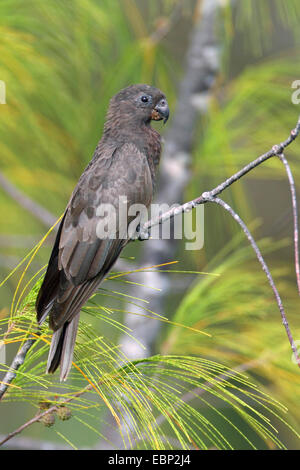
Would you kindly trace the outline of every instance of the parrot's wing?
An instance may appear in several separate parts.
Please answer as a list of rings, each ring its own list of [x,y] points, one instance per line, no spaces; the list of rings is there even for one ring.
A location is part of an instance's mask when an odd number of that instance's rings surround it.
[[[120,233],[119,225],[120,219],[119,215],[120,201],[127,200],[128,207],[134,204],[142,204],[148,207],[152,197],[152,179],[146,156],[135,146],[129,143],[115,149],[110,159],[105,158],[105,165],[101,156],[92,162],[79,180],[70,200],[59,229],[44,281],[37,300],[38,321],[42,322],[50,312],[50,326],[56,331],[73,318],[91,295],[115,262],[126,243],[126,235]]]

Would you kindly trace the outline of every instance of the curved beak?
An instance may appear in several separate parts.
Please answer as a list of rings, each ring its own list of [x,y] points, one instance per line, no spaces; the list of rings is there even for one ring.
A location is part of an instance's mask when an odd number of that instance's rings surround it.
[[[164,120],[164,124],[166,123],[169,117],[169,108],[167,100],[164,98],[162,98],[157,104],[153,110],[151,116],[153,120]]]

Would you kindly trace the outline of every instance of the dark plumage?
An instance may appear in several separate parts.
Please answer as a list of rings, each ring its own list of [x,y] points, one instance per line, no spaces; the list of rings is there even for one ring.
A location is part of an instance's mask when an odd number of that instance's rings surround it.
[[[166,98],[160,90],[147,85],[133,85],[122,90],[111,99],[102,138],[98,144],[91,161],[81,176],[68,204],[59,228],[44,280],[39,292],[36,303],[37,319],[40,325],[49,314],[50,327],[54,330],[48,359],[47,372],[53,372],[61,366],[60,379],[65,380],[71,368],[80,310],[112,267],[128,240],[119,236],[113,238],[97,236],[96,228],[101,216],[96,214],[99,204],[112,204],[118,214],[119,196],[126,197],[129,205],[138,203],[148,206],[151,202],[155,183],[156,170],[159,163],[161,151],[161,137],[150,125],[151,120],[168,119],[169,112]],[[127,225],[134,218],[128,218]]]

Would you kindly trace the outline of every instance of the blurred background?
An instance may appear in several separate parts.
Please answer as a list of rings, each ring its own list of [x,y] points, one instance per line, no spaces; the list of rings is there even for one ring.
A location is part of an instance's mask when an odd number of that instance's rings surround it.
[[[40,0],[1,0],[0,5],[0,78],[6,85],[6,104],[0,105],[0,281],[4,278],[39,241],[62,213],[78,178],[89,161],[101,135],[109,99],[122,88],[132,83],[149,83],[162,89],[168,98],[171,114],[166,126],[155,123],[165,142],[156,200],[170,204],[187,201],[214,187],[247,163],[288,137],[300,114],[300,105],[292,104],[293,82],[300,79],[299,55],[300,47],[300,3],[296,0],[219,0],[144,0],[101,0],[46,1]],[[299,432],[300,375],[291,357],[291,351],[272,292],[260,267],[238,226],[220,207],[206,204],[204,216],[205,237],[203,249],[196,251],[185,250],[185,241],[158,241],[136,242],[127,247],[114,270],[127,271],[178,261],[159,270],[151,269],[128,275],[125,282],[109,280],[104,283],[102,294],[116,290],[123,294],[115,298],[103,295],[98,302],[114,311],[114,318],[130,328],[134,336],[144,347],[108,324],[92,323],[95,330],[121,344],[125,355],[131,360],[156,353],[196,355],[245,371],[252,380],[289,410],[284,419]],[[223,196],[247,223],[264,254],[280,291],[295,340],[300,339],[299,306],[294,267],[291,197],[285,170],[279,159],[274,158],[259,167],[229,188]],[[32,407],[26,403],[19,406],[7,404],[1,405],[0,434],[6,434],[32,415]],[[38,448],[38,442],[66,446],[52,430],[36,426],[25,432],[13,446]],[[191,331],[136,314],[142,310],[126,296],[148,300],[147,308],[175,322],[211,333],[212,338],[197,335]],[[18,272],[1,287],[0,317],[7,317],[20,276]],[[54,237],[51,233],[24,276],[28,280],[47,263]],[[298,140],[285,151],[297,185],[300,173],[300,144]],[[75,424],[70,432],[78,446],[96,447],[99,436],[80,433]],[[279,424],[280,436],[288,448],[299,448],[299,439]],[[237,435],[234,439],[235,448],[247,448],[247,444]],[[269,445],[257,438],[258,448],[265,448]],[[199,270],[211,275],[195,274]]]

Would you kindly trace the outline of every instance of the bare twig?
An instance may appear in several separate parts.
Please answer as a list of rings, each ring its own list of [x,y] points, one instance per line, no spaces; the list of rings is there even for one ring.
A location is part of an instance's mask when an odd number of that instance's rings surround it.
[[[0,446],[1,446],[8,441],[36,422],[40,421],[43,417],[56,411],[57,411],[58,407],[57,405],[56,405],[49,408],[43,412],[38,414],[18,428],[14,431],[10,433],[6,436],[0,441]]]
[[[173,173],[173,188],[168,187],[168,191],[174,198],[174,193],[181,195],[188,179],[189,154],[192,143],[192,137],[196,113],[207,109],[208,92],[212,86],[219,66],[218,53],[218,45],[215,39],[214,27],[214,21],[217,10],[217,0],[205,0],[203,10],[205,21],[200,21],[194,32],[194,37],[189,55],[187,68],[188,72],[182,84],[181,96],[182,100],[178,104],[178,108],[174,121],[173,129],[167,137],[167,141],[162,176],[163,183]],[[295,187],[291,171],[285,158],[282,154],[283,150],[300,134],[300,117],[297,126],[286,140],[259,157],[212,190],[204,193],[199,197],[148,221],[141,229],[141,238],[147,238],[152,227],[172,218],[179,213],[188,212],[198,205],[209,202],[213,202],[220,205],[232,215],[242,228],[252,246],[273,290],[290,343],[300,366],[300,362],[297,352],[286,318],[282,302],[272,277],[257,245],[245,224],[230,206],[216,196],[253,169],[271,157],[278,156],[285,166],[289,179],[292,197],[294,222],[295,263],[298,288],[300,294],[300,277],[298,243],[297,211]],[[21,192],[0,172],[0,185],[15,201],[48,227],[55,223],[56,217]],[[28,339],[19,350],[0,386],[0,401],[15,378],[20,366],[24,363],[26,355],[37,339]],[[55,412],[59,405],[55,405],[36,416],[0,441],[0,446],[48,414]],[[154,43],[160,41],[168,32],[179,11],[172,16],[172,21],[160,25],[150,38]],[[63,402],[67,404],[92,388],[89,384],[87,387]],[[177,123],[181,121],[185,123],[185,133],[179,131],[182,127],[176,126],[176,115]],[[160,197],[163,201],[167,202],[166,194],[162,189]],[[162,248],[157,248],[155,255],[160,258]],[[192,104],[187,117],[187,102]],[[143,328],[148,336],[150,330]]]
[[[29,212],[37,219],[41,222],[47,227],[50,227],[55,224],[57,218],[47,210],[26,195],[17,188],[0,172],[0,185],[5,192],[15,200],[18,204]]]
[[[87,385],[87,386],[72,396],[60,401],[59,405],[53,405],[46,410],[37,414],[31,419],[6,436],[0,436],[0,446],[6,443],[10,440],[35,423],[40,421],[49,414],[52,414],[56,412],[60,406],[65,405],[71,402],[75,399],[92,390],[92,385]],[[255,367],[263,362],[262,357],[261,359],[248,362],[237,367],[236,369],[220,374],[215,378],[213,383],[207,381],[202,387],[198,387],[187,393],[182,396],[180,401],[188,402],[197,396],[202,395],[208,388],[213,386],[215,382],[221,382],[240,373]],[[167,415],[160,415],[156,420],[154,428],[160,425],[166,419]],[[101,380],[97,385],[101,385]],[[175,409],[179,406],[175,405]]]
[[[15,378],[17,371],[24,362],[28,352],[35,342],[37,338],[31,338],[26,340],[18,352],[13,361],[9,369],[3,379],[0,383],[0,402],[8,388]]]
[[[208,192],[204,192],[201,196],[182,205],[171,209],[148,221],[141,227],[140,233],[141,239],[147,239],[150,235],[150,230],[153,226],[161,224],[166,221],[181,213],[190,211],[198,205],[201,204],[206,203],[210,197],[215,197],[256,167],[267,160],[272,157],[281,155],[284,149],[296,139],[300,132],[300,115],[296,126],[290,133],[289,137],[278,145],[274,145],[269,151],[263,154],[230,177],[210,191]]]
[[[40,241],[40,237],[31,235],[19,234],[13,234],[5,235],[1,234],[0,237],[0,248],[4,247],[25,248],[32,248],[32,246],[37,244]],[[44,242],[47,243],[48,240]]]
[[[300,361],[297,353],[297,349],[293,340],[285,314],[282,302],[272,277],[262,256],[253,238],[245,224],[235,212],[223,201],[215,196],[235,182],[250,171],[271,157],[282,155],[282,151],[300,134],[300,116],[296,128],[292,130],[289,137],[279,145],[273,146],[271,150],[262,155],[213,189],[209,192],[205,192],[199,197],[180,206],[170,210],[151,220],[146,222],[139,233],[142,239],[149,238],[150,230],[153,226],[160,224],[180,213],[187,212],[199,205],[209,202],[213,202],[223,206],[235,219],[243,229],[252,246],[255,251],[258,258],[273,290],[291,346],[297,360],[298,365],[300,366]],[[30,339],[25,342],[20,351],[15,358],[0,387],[0,400],[1,400],[9,385],[14,380],[17,369],[23,364],[27,353],[36,340]]]
[[[15,436],[21,433],[25,429],[37,422],[41,421],[41,419],[49,414],[55,413],[62,405],[65,405],[71,402],[85,393],[92,390],[93,386],[89,384],[84,388],[70,397],[59,402],[59,404],[52,406],[41,412],[37,414],[31,419],[22,425],[14,431],[10,433],[0,441],[0,447]]]
[[[256,254],[257,258],[261,265],[263,270],[267,277],[270,285],[272,289],[279,309],[281,314],[283,324],[285,328],[289,341],[297,363],[300,368],[300,359],[297,351],[297,347],[293,339],[286,316],[282,302],[281,298],[275,284],[271,274],[263,257],[254,239],[251,234],[246,225],[236,212],[226,203],[222,199],[213,197],[208,197],[207,201],[215,203],[223,207],[226,211],[230,213],[231,215],[241,227],[249,241],[252,247]]]
[[[15,256],[11,255],[0,255],[0,266],[7,268],[10,270],[14,269],[17,264],[18,264],[19,260],[19,258]]]
[[[298,290],[300,296],[300,278],[299,255],[299,240],[298,221],[297,202],[295,185],[293,176],[289,165],[283,153],[279,157],[285,167],[289,182],[292,202],[293,221],[294,227],[294,249],[295,267]]]

